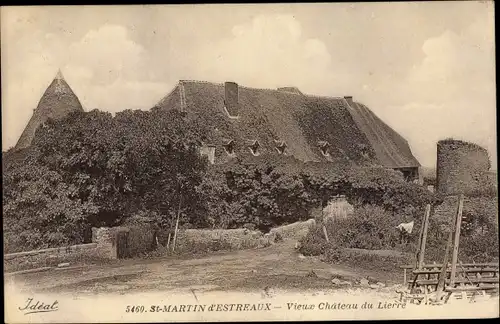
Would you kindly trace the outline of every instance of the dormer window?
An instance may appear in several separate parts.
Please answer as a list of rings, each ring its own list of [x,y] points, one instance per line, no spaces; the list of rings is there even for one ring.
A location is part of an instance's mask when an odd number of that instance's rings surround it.
[[[233,156],[235,155],[234,150],[234,142],[233,140],[229,140],[226,144],[223,145],[225,151],[228,155]]]
[[[369,148],[366,145],[362,144],[358,144],[358,147],[359,151],[364,158],[369,158],[370,152]]]
[[[260,144],[257,140],[253,140],[255,141],[252,141],[251,145],[249,145],[249,148],[251,152],[254,156],[256,156],[260,155],[259,147],[260,149]]]
[[[330,156],[329,151],[330,144],[326,141],[320,141],[319,140],[318,145],[323,156],[327,157]]]
[[[276,150],[277,150],[279,154],[285,154],[285,153],[287,146],[285,142],[283,141],[275,141],[276,145]]]

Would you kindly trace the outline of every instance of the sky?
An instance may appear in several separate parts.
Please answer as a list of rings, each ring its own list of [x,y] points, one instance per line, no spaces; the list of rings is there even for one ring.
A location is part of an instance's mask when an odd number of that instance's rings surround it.
[[[15,145],[39,100],[59,69],[80,100],[86,111],[97,109],[113,112],[129,109],[149,109],[172,89],[179,80],[232,81],[248,87],[267,88],[294,86],[308,94],[331,96],[352,95],[355,101],[363,103],[390,126],[407,139],[414,154],[423,166],[434,167],[436,160],[436,141],[451,137],[476,143],[488,149],[496,170],[496,115],[494,17],[493,2],[484,1],[478,2],[461,2],[356,3],[221,5],[102,6],[32,7],[1,7],[2,150]]]

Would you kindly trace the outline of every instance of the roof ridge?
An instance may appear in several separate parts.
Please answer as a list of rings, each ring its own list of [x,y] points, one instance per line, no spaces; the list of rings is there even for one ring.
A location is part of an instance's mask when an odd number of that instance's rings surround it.
[[[250,90],[271,91],[282,93],[290,94],[300,96],[325,99],[334,99],[338,100],[344,98],[341,96],[335,96],[319,95],[304,93],[298,93],[281,91],[277,88],[266,88],[252,87],[239,84],[238,83],[238,87],[241,88]],[[189,79],[184,80],[180,79],[177,83],[189,83],[210,84],[214,85],[223,86],[224,84],[225,83],[218,82],[199,80],[187,80]]]
[[[181,79],[177,82],[180,83],[195,83],[210,84],[219,85],[223,85],[223,83],[214,82],[210,81],[196,80],[183,80]]]

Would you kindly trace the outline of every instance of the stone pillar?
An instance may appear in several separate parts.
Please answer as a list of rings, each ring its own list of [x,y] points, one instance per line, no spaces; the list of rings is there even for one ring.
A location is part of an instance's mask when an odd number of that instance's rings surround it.
[[[103,227],[97,228],[93,227],[92,230],[92,242],[97,244],[98,253],[102,258],[116,259],[116,251],[112,251],[117,249],[113,245],[112,228],[107,227]]]

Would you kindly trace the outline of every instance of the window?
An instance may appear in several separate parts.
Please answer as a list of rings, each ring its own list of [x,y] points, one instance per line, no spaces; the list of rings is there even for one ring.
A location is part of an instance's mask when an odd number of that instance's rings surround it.
[[[225,150],[228,155],[233,156],[235,155],[234,150],[234,141],[232,140],[230,140],[225,144],[223,146]]]
[[[330,156],[329,151],[330,144],[328,142],[324,141],[320,141],[319,140],[318,145],[323,156]]]
[[[276,150],[277,150],[279,154],[285,154],[285,153],[287,146],[285,142],[283,141],[275,141],[276,145]]]
[[[370,156],[370,149],[366,146],[368,145],[362,144],[358,144],[357,146],[360,153],[362,157],[367,158],[371,157]]]
[[[260,155],[260,154],[259,150],[260,146],[259,142],[256,140],[249,146],[250,150],[254,156],[256,156]]]

